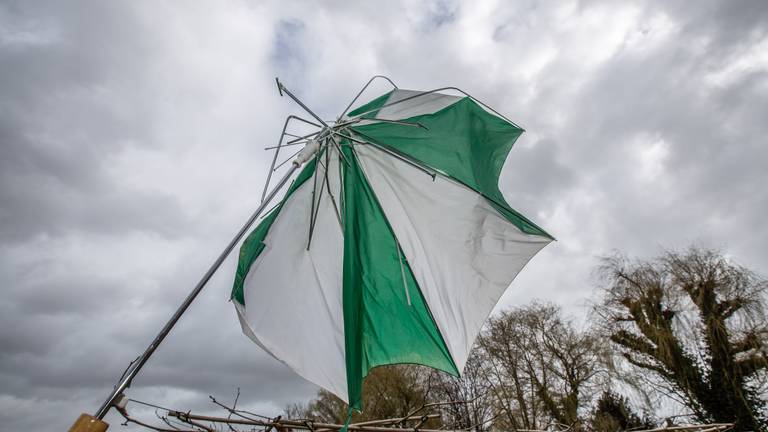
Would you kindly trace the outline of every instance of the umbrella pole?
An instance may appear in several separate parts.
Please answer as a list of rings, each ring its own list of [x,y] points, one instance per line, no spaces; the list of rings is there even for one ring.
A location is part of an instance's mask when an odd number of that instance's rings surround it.
[[[288,171],[265,198],[240,230],[230,242],[179,307],[147,348],[129,368],[99,409],[94,416],[83,414],[71,428],[69,432],[100,432],[105,431],[108,425],[102,420],[112,406],[120,402],[123,391],[130,386],[132,380],[151,356],[205,286],[213,275],[274,197],[301,165],[298,161],[294,161]]]
[[[321,124],[326,128],[330,127],[329,126],[326,121],[325,121],[310,109],[281,83],[278,78],[275,78],[278,89],[281,96],[284,94],[288,95],[291,99],[312,116]]]
[[[107,430],[108,424],[102,420],[112,406],[120,405],[127,402],[122,393],[130,385],[132,380],[137,374],[205,286],[227,257],[281,188],[286,184],[295,171],[319,149],[319,139],[330,134],[330,126],[310,109],[276,79],[276,83],[281,96],[285,93],[320,123],[322,127],[321,131],[300,138],[309,138],[315,136],[296,157],[288,171],[273,189],[262,200],[259,206],[215,261],[143,353],[132,363],[120,379],[111,393],[98,410],[94,416],[84,413],[80,416],[70,429],[70,432],[103,432]]]

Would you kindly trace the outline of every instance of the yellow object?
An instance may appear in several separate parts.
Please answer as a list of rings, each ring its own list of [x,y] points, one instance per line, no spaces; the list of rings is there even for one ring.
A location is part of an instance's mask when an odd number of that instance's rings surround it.
[[[71,427],[68,432],[104,432],[108,430],[109,424],[89,414],[83,413]]]

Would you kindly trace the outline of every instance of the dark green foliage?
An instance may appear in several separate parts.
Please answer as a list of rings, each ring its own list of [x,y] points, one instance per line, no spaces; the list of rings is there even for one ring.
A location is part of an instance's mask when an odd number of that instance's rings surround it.
[[[610,390],[603,392],[591,414],[589,421],[590,429],[595,432],[613,432],[618,431],[652,429],[655,425],[650,418],[638,416],[630,407],[628,399]]]
[[[690,249],[683,253],[670,252],[653,261],[630,262],[620,257],[606,260],[602,272],[608,282],[603,300],[597,309],[605,335],[614,345],[626,361],[654,377],[659,390],[672,394],[692,411],[701,422],[736,423],[736,430],[746,431],[767,429],[766,402],[759,389],[764,390],[768,360],[765,354],[768,325],[765,314],[766,282],[748,270],[732,263],[723,256],[713,251]]]

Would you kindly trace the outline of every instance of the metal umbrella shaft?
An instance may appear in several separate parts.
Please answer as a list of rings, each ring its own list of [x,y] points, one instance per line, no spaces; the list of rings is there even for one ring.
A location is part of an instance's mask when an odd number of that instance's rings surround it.
[[[179,307],[142,354],[123,376],[109,396],[100,407],[95,416],[99,419],[103,419],[111,406],[122,393],[130,384],[132,380],[154,352],[198,295],[234,248],[282,187],[286,184],[295,171],[300,167],[299,163],[294,162],[284,176],[265,198],[240,230],[230,242]]]
[[[281,96],[285,93],[318,121],[322,129],[320,131],[300,138],[311,138],[314,134],[315,138],[310,140],[303,150],[299,152],[288,170],[278,183],[263,199],[259,206],[215,261],[147,348],[135,362],[129,368],[96,413],[95,417],[101,420],[134,378],[205,286],[227,257],[271,201],[303,163],[309,160],[320,147],[320,142],[331,134],[331,127],[294,95],[276,78],[276,82]],[[314,123],[302,119],[298,119],[310,124]],[[281,140],[278,151],[282,144]]]

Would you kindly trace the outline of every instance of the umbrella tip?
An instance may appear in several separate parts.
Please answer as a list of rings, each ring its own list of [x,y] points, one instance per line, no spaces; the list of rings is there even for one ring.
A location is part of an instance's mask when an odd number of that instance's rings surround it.
[[[280,82],[278,77],[275,77],[276,84],[278,88],[279,93],[282,98],[283,95],[282,89],[282,85]]]

